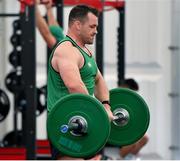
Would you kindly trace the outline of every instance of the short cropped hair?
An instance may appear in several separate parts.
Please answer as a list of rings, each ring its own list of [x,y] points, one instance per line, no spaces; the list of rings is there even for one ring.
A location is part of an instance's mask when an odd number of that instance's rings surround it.
[[[93,14],[97,17],[99,16],[99,11],[96,9],[92,7],[85,5],[78,5],[76,6],[70,11],[68,23],[69,27],[75,20],[78,20],[82,22],[86,17],[88,13],[92,13]]]

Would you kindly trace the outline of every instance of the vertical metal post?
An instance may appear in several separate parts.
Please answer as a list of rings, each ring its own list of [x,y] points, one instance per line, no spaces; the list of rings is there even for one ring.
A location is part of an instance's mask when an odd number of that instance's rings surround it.
[[[64,17],[63,13],[63,9],[64,5],[63,4],[63,0],[56,0],[57,16],[57,20],[60,26],[63,28],[63,15]]]
[[[102,11],[99,16],[98,31],[98,33],[96,37],[96,59],[97,65],[99,69],[103,76],[104,71],[103,70],[104,62],[103,51],[104,53],[103,46],[103,16],[104,18],[103,13]]]
[[[123,7],[118,9],[119,13],[119,21],[118,36],[118,85],[122,84],[125,78],[125,7]]]
[[[25,12],[21,13],[22,39],[22,57],[21,55],[22,61],[22,80],[25,94],[26,100],[27,101],[26,108],[23,113],[22,119],[24,120],[22,122],[24,141],[27,151],[27,158],[28,160],[32,160],[36,159],[36,117],[35,113],[37,104],[36,89],[36,64],[35,43],[35,7],[34,5],[32,6],[26,6],[25,8]]]

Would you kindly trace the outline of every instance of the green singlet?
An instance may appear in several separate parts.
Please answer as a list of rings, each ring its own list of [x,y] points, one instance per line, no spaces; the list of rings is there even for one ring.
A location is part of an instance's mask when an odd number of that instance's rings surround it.
[[[81,78],[85,85],[90,95],[94,95],[95,79],[97,72],[97,65],[93,57],[94,56],[89,56],[84,50],[77,45],[75,41],[73,41],[70,37],[66,36],[63,40],[56,45],[52,52],[49,61],[48,68],[48,72],[47,91],[47,104],[48,112],[50,112],[56,102],[61,98],[69,94],[69,92],[62,79],[59,73],[54,70],[51,64],[51,60],[55,50],[62,42],[66,41],[70,41],[74,47],[76,47],[80,52],[84,58],[84,64],[80,71]]]
[[[49,26],[49,29],[52,34],[56,39],[57,43],[61,41],[63,38],[64,40],[64,36],[65,37],[63,33],[63,29],[59,26],[58,26],[53,25]]]

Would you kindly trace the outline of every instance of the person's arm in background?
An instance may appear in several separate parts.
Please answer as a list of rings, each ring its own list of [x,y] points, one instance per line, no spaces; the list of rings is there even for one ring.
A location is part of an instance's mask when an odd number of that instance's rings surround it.
[[[36,24],[38,28],[38,29],[41,34],[43,38],[47,44],[49,48],[53,48],[54,44],[55,45],[57,41],[55,37],[53,36],[49,29],[49,27],[45,20],[42,16],[38,7],[38,2],[37,2],[38,0],[36,2],[37,6],[36,4]]]
[[[53,36],[56,38],[57,42],[60,42],[63,38],[64,40],[65,35],[64,35],[62,27],[58,24],[58,22],[55,17],[53,13],[52,4],[52,0],[50,0],[48,1],[50,2],[45,5],[46,7],[47,16],[49,29]]]
[[[53,14],[52,5],[52,0],[50,0],[48,1],[50,2],[45,5],[46,7],[47,12],[48,24],[50,26],[59,26],[59,25]]]
[[[94,94],[97,99],[101,102],[105,101],[109,101],[110,97],[109,99],[109,91],[104,79],[102,75],[98,69],[97,77],[96,75],[96,79],[95,82],[96,80],[95,92]],[[107,112],[110,119],[111,120],[113,120],[114,116],[113,118],[113,114],[112,114],[110,105],[108,103],[104,103],[106,104],[103,104]]]

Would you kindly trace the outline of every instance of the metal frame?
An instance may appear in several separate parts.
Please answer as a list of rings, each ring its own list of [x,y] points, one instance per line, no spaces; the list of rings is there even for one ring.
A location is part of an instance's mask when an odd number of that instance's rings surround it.
[[[124,6],[120,8],[118,8],[119,16],[119,20],[118,37],[118,62],[117,66],[118,70],[118,85],[122,84],[124,82],[125,76],[125,6]]]
[[[104,61],[103,52],[104,54],[103,43],[103,28],[104,30],[103,25],[103,21],[104,15],[103,17],[103,12],[101,12],[99,16],[98,27],[98,33],[96,37],[96,59],[97,65],[99,69],[103,76],[104,70],[103,72]]]
[[[26,148],[26,159],[36,159],[36,114],[35,116],[37,102],[36,91],[36,72],[35,41],[35,6],[33,5],[30,6],[26,5],[24,9],[25,9],[25,12],[17,13],[0,13],[0,18],[16,17],[20,17],[22,30],[22,54],[21,58],[22,66],[22,77],[23,89],[25,93],[26,97],[27,105],[27,109],[22,112],[22,119],[23,143]],[[15,93],[14,98],[15,98],[14,107],[14,128],[15,134],[13,138],[14,142],[17,142],[18,129],[17,128],[17,105],[16,98],[18,95],[18,93]]]
[[[22,119],[23,119],[22,125],[23,129],[23,137],[26,149],[27,149],[27,159],[36,159],[36,113],[35,115],[37,103],[36,94],[37,96],[36,89],[36,67],[35,40],[35,6],[33,5],[31,6],[26,6],[25,8],[25,12],[21,14],[22,37],[22,57],[21,55],[22,63],[22,81],[26,98],[27,103],[26,108],[27,108],[23,113]]]
[[[56,4],[57,14],[57,20],[60,26],[63,28],[64,24],[63,26],[63,18],[64,14],[63,13],[63,9],[64,5],[63,4],[63,0],[56,0]]]
[[[13,17],[19,17],[21,15],[17,13],[18,14],[14,13],[0,13],[0,18]]]

